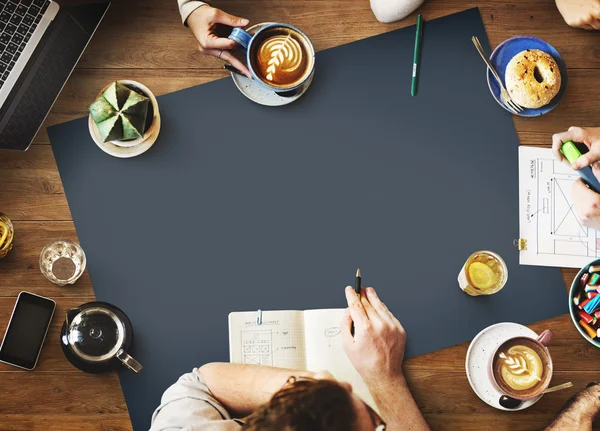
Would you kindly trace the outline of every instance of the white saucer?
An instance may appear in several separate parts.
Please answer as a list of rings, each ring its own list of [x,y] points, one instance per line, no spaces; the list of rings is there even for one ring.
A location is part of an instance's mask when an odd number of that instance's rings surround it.
[[[526,327],[515,323],[503,322],[488,327],[483,330],[474,338],[469,347],[466,358],[466,374],[473,391],[478,395],[480,399],[489,405],[499,410],[512,411],[522,410],[532,406],[543,396],[541,395],[530,400],[523,401],[521,405],[515,409],[507,409],[499,404],[499,399],[503,395],[490,381],[488,368],[491,354],[492,355],[497,347],[510,338],[521,336],[537,338],[538,334]]]
[[[94,141],[101,150],[112,156],[120,158],[131,158],[142,154],[151,148],[155,142],[159,131],[160,131],[161,121],[160,116],[157,116],[155,120],[157,122],[155,136],[147,139],[140,143],[128,146],[116,145],[110,141],[106,142],[103,142],[100,136],[96,126],[90,114],[88,122],[89,129]]]
[[[231,76],[236,86],[243,95],[256,103],[266,106],[281,106],[289,104],[301,97],[308,89],[314,77],[314,71],[303,85],[298,93],[290,97],[283,97],[274,92],[267,89],[257,82],[237,73],[231,72]],[[254,25],[245,30],[251,34],[263,27],[272,23],[268,22]],[[245,57],[243,57],[242,62],[245,63]],[[240,58],[240,52],[236,57]]]

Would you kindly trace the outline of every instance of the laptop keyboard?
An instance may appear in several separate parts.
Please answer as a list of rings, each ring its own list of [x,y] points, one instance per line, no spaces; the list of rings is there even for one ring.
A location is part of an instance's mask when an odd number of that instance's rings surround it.
[[[32,34],[39,23],[44,13],[50,4],[50,0],[0,0],[0,88],[3,86],[18,59],[29,41]]]

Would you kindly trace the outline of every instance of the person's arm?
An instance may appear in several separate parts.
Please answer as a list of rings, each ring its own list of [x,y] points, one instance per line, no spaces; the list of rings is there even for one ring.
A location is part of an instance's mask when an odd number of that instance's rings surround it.
[[[237,44],[236,42],[227,38],[232,27],[243,27],[249,24],[249,20],[231,15],[219,9],[212,7],[206,3],[194,0],[178,0],[183,22],[189,27],[197,41],[199,51],[204,54],[216,57],[221,60],[229,63],[249,78],[253,78],[252,77],[247,67],[230,52]]]
[[[563,143],[569,140],[584,144],[588,147],[589,151],[577,159],[573,164],[569,164],[573,170],[578,170],[588,166],[592,166],[592,170],[595,176],[600,179],[600,170],[599,166],[600,158],[600,128],[591,128],[571,127],[565,132],[553,135],[553,154],[559,160],[568,163],[560,151]],[[579,179],[573,183],[572,192],[572,198],[578,216],[583,225],[600,231],[600,195],[588,188],[582,180]]]
[[[559,11],[567,24],[571,26],[588,30],[600,30],[600,0],[556,0],[556,4]]]
[[[180,11],[182,22],[185,25],[187,25],[187,20],[190,14],[200,7],[206,4],[205,2],[197,0],[178,0],[179,11]]]
[[[316,374],[312,372],[292,370],[265,366],[227,363],[210,363],[200,367],[200,372],[211,392],[220,403],[235,417],[241,418],[248,415],[261,405],[267,403],[275,393],[281,389],[291,376],[315,378]]]
[[[413,398],[405,379],[402,368],[406,339],[406,334],[401,324],[378,297],[373,288],[362,289],[361,296],[357,295],[352,287],[348,286],[345,291],[348,304],[348,308],[341,326],[344,348],[350,360],[367,385],[389,430],[430,430]],[[353,337],[351,330],[353,323],[355,328]]]
[[[166,390],[161,398],[161,403],[152,416],[150,431],[170,431],[194,429],[196,431],[240,431],[240,421],[233,419],[228,411],[219,402],[210,391],[198,369],[194,369],[193,371],[182,376]]]
[[[583,431],[592,430],[592,425],[594,420],[600,411],[600,387],[598,383],[590,383],[587,388],[571,397],[563,407],[554,420],[546,429],[546,431]]]

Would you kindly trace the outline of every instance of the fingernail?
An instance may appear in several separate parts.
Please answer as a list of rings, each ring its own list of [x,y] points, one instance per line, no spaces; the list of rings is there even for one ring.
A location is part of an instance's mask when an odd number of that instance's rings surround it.
[[[351,286],[346,286],[345,290],[346,288],[346,290],[353,289]]]
[[[367,290],[369,293],[375,294],[375,292],[374,288],[370,287],[368,287]]]
[[[244,26],[248,24],[249,22],[249,20],[247,19],[241,19],[242,26],[243,24]]]

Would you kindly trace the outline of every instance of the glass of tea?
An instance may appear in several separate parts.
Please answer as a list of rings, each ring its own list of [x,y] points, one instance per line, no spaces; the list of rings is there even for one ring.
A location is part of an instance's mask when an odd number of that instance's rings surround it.
[[[504,286],[508,278],[508,272],[506,264],[499,255],[490,251],[477,251],[468,258],[458,276],[458,282],[461,289],[466,293],[472,296],[487,295],[491,295],[501,290]]]
[[[13,242],[14,233],[14,229],[12,224],[9,218],[4,214],[0,212],[0,258],[5,257],[12,248]]]
[[[61,286],[75,283],[79,277],[83,274],[86,266],[86,257],[84,252],[78,244],[69,240],[57,240],[46,245],[41,252],[39,261],[42,274],[49,280],[54,283]]]

